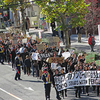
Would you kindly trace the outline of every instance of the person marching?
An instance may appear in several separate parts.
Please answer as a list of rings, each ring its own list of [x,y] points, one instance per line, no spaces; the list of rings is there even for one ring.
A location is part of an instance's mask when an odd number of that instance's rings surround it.
[[[21,72],[20,69],[21,63],[19,59],[20,53],[21,52],[17,52],[16,54],[15,63],[16,75],[15,73],[15,78],[16,82],[18,77],[18,80],[22,80],[20,77]]]
[[[79,86],[75,86],[75,97],[77,97],[77,93],[79,98],[80,98],[81,91],[81,87]],[[74,72],[80,71],[79,70],[79,66],[77,64],[73,67],[75,67],[75,71]]]
[[[45,96],[46,100],[50,100],[50,94],[51,86],[52,76],[51,78],[49,71],[48,73],[48,68],[45,68],[44,71],[45,71],[43,75],[42,74],[42,79],[44,83],[45,92]]]
[[[56,96],[57,100],[61,100],[59,93],[60,92],[56,89],[55,84],[54,77],[60,76],[59,75],[59,70],[57,68],[54,72],[53,79],[53,87],[55,88],[56,92]]]
[[[31,63],[30,59],[28,55],[26,55],[26,58],[24,63],[27,71],[27,75],[29,76],[30,75],[30,71]]]
[[[0,63],[3,64],[4,64],[3,61],[4,61],[3,57],[4,49],[1,41],[0,43]]]

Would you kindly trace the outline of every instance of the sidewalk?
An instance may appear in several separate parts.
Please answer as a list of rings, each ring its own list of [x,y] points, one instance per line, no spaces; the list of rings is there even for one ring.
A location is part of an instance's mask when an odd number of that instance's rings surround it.
[[[77,50],[88,52],[90,52],[90,47],[88,43],[88,37],[87,39],[85,35],[82,35],[81,39],[81,43],[80,44],[77,40],[79,39],[78,38],[77,34],[72,34],[71,37],[71,48],[75,48]],[[39,30],[42,34],[42,38],[51,37],[52,36],[52,32],[50,31],[45,31],[42,29],[38,29],[30,28],[30,32],[29,30],[30,34],[32,32],[33,33],[37,33],[38,34]],[[99,44],[100,46],[99,36],[97,35],[96,34],[95,39],[96,43],[94,47],[95,52],[100,52],[100,49]],[[60,44],[61,47],[65,47],[65,45],[63,45],[62,41]]]

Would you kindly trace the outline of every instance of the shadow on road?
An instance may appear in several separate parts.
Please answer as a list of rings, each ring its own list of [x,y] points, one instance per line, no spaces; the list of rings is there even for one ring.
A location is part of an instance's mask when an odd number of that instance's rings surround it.
[[[39,80],[36,81],[32,80],[21,80],[25,82],[30,82],[39,83],[43,83],[43,81],[39,81]]]

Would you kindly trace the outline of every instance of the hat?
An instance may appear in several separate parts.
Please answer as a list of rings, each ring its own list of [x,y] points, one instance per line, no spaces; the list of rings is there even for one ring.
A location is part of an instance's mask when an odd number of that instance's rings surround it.
[[[20,53],[21,52],[17,52],[16,55],[19,55]]]

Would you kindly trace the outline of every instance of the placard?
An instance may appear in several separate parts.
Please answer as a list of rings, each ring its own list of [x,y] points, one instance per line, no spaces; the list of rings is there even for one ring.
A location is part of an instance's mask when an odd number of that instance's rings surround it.
[[[13,39],[12,42],[13,45],[17,44],[17,39]]]
[[[34,34],[33,36],[32,34],[32,39],[35,40],[36,40],[36,34]]]
[[[39,42],[41,42],[43,40],[36,37],[36,41]]]
[[[63,55],[64,59],[68,59],[66,58],[70,57],[71,53],[70,55],[70,52],[64,52],[63,54],[62,52],[62,57]]]
[[[48,61],[50,63],[63,63],[64,61],[64,57],[50,57]]]
[[[38,57],[40,59],[45,59],[51,57],[55,56],[54,55],[52,52],[51,53],[47,53],[39,54]]]
[[[36,44],[37,50],[41,50],[45,49],[44,44]]]
[[[38,54],[40,53],[32,53],[32,60],[38,60]]]
[[[57,69],[57,63],[51,63],[51,69]]]
[[[49,42],[49,46],[54,47],[52,46],[56,47],[59,47],[59,37],[50,37],[48,38]]]
[[[27,43],[27,38],[23,39],[22,38],[22,43]]]

